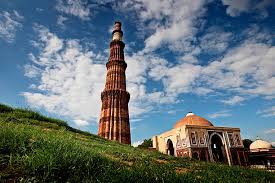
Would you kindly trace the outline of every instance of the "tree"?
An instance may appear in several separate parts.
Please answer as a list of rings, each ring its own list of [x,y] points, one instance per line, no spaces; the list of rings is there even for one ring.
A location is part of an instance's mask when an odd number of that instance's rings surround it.
[[[243,140],[244,150],[249,150],[249,147],[250,145],[253,141],[249,139],[245,139]]]
[[[142,144],[138,145],[139,148],[147,148],[152,147],[152,140],[150,139],[145,139]]]

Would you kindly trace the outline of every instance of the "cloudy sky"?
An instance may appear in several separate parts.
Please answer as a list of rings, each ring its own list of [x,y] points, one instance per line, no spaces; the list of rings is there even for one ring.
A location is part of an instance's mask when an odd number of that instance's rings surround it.
[[[134,0],[48,0],[0,0],[0,102],[14,106],[34,109],[46,115],[66,120],[73,127],[96,133],[101,104],[100,94],[104,86],[106,71],[105,64],[108,59],[111,30],[115,20],[121,20],[124,33],[125,53],[127,65],[127,89],[132,96],[129,104],[132,142],[137,142],[168,130],[189,111],[208,119],[215,125],[241,128],[242,137],[254,139],[258,136],[271,142],[275,142],[275,4],[274,0]]]

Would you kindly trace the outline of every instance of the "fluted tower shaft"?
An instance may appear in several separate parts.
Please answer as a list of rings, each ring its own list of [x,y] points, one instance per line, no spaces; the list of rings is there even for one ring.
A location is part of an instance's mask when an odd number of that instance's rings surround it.
[[[122,40],[123,33],[121,29],[121,22],[115,22],[114,28],[112,34],[112,40],[110,43],[110,54],[109,59],[106,65],[107,69],[106,83],[103,91],[101,94],[102,105],[99,124],[98,135],[107,139],[118,141],[125,144],[131,144],[130,127],[129,121],[128,104],[130,98],[130,94],[126,90],[126,77],[125,72],[127,65],[124,59],[124,47],[125,45]]]

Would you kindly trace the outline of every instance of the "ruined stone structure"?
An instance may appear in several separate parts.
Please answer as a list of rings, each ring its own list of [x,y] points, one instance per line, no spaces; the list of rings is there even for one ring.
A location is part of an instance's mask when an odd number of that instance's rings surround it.
[[[275,147],[272,146],[272,144],[266,141],[265,141],[258,138],[250,145],[248,154],[249,160],[251,167],[267,169],[271,169],[275,170]]]
[[[110,43],[110,54],[109,59],[106,65],[107,69],[107,72],[105,88],[101,94],[102,106],[99,124],[98,135],[107,139],[114,140],[126,144],[131,144],[130,129],[128,107],[128,103],[130,98],[130,94],[126,90],[126,79],[125,72],[127,65],[124,59],[124,47],[125,45],[122,40],[123,33],[121,29],[121,22],[115,22],[114,28],[112,34],[112,40]]]

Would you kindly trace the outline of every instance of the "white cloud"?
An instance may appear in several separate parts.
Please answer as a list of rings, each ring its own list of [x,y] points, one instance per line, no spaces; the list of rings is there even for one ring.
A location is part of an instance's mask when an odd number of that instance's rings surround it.
[[[141,26],[149,36],[145,40],[145,47],[140,53],[142,58],[153,53],[155,49],[167,45],[170,49],[185,53],[180,58],[183,62],[171,66],[166,60],[158,56],[154,56],[159,63],[150,65],[145,64],[142,72],[148,72],[149,78],[155,81],[161,81],[164,87],[163,92],[165,96],[173,96],[175,99],[180,94],[189,92],[203,95],[220,90],[233,92],[236,95],[248,94],[254,96],[260,95],[269,98],[273,98],[275,89],[274,84],[275,63],[271,59],[275,57],[275,47],[271,43],[272,38],[270,33],[253,26],[243,31],[242,36],[246,37],[245,41],[235,47],[228,49],[230,41],[233,37],[232,32],[227,32],[218,27],[210,27],[200,39],[196,47],[190,43],[196,34],[201,21],[200,17],[205,13],[205,1],[159,1],[156,3],[155,1],[135,0],[137,1],[127,1],[121,4],[122,9],[134,10],[139,13],[140,28]],[[200,65],[197,57],[201,52],[214,53],[225,53],[223,56],[212,62],[207,65]],[[236,10],[245,11],[250,5],[251,1],[229,1],[225,0],[224,3],[228,5],[231,13]],[[236,97],[226,103],[233,105],[244,100]]]
[[[202,87],[195,87],[195,89],[194,87],[192,91],[196,94],[199,95],[204,96],[210,93],[214,92],[214,90],[208,88]]]
[[[179,59],[182,60],[184,62],[193,64],[197,64],[199,62],[197,58],[195,57],[197,56],[191,53],[188,53],[186,54]]]
[[[166,92],[177,95],[182,93],[186,93],[192,90],[192,84],[193,86],[195,80],[200,76],[201,71],[202,67],[198,65],[195,65],[184,63],[183,64],[177,65],[173,67],[167,69],[167,74],[164,76],[167,76],[163,79],[163,83],[165,87]]]
[[[273,106],[271,107],[266,109],[258,112],[260,114],[264,117],[274,117],[275,115],[275,106]]]
[[[262,31],[256,27],[249,28],[242,33],[247,39],[241,44],[228,50],[229,44],[233,36],[231,32],[226,32],[218,27],[210,27],[199,41],[199,46],[195,46],[190,43],[193,39],[197,32],[198,22],[201,22],[200,16],[204,14],[204,1],[158,1],[158,3],[151,1],[135,0],[137,1],[127,1],[121,4],[121,8],[138,11],[141,24],[139,26],[146,30],[149,35],[145,40],[145,47],[140,53],[139,60],[152,60],[148,55],[154,55],[153,51],[158,48],[167,45],[170,49],[185,53],[180,58],[181,62],[171,66],[166,60],[158,56],[154,56],[155,60],[160,63],[155,64],[152,62],[140,66],[142,75],[139,75],[138,81],[142,77],[146,82],[146,71],[149,77],[155,81],[161,81],[164,87],[162,95],[171,96],[175,99],[180,94],[189,92],[203,95],[220,90],[227,90],[231,91],[237,95],[249,94],[254,96],[261,95],[267,98],[272,98],[275,94],[273,73],[275,67],[272,61],[275,46],[270,45],[270,34]],[[212,62],[207,65],[200,65],[197,57],[201,52],[214,53],[221,53],[225,52],[225,55]],[[235,5],[241,9],[246,7],[246,3]],[[235,97],[231,103],[238,103],[241,99]],[[146,87],[143,87],[145,90],[136,90],[139,91],[145,91]],[[143,22],[147,22],[146,27]],[[156,96],[157,94],[151,96]]]
[[[6,41],[6,42],[11,43],[13,42],[16,36],[16,32],[20,29],[22,28],[22,22],[24,18],[24,17],[20,15],[17,11],[10,12],[12,13],[5,11],[0,12],[0,38],[1,38]]]
[[[266,134],[275,134],[275,129],[268,129],[270,130],[266,130],[265,133]]]
[[[55,8],[56,8],[57,11],[70,15],[78,17],[82,20],[89,20],[90,18],[90,9],[88,5],[87,1],[81,0],[58,0],[58,2]]]
[[[166,112],[169,114],[175,114],[176,112],[176,110],[170,110]]]
[[[133,147],[137,147],[139,145],[143,143],[143,140],[139,140],[141,141],[137,141],[132,144]]]
[[[128,67],[127,68],[126,72],[127,76],[127,82],[131,83],[135,83],[139,84],[147,82],[146,81],[146,71],[148,67],[148,62],[146,61],[149,59],[143,56],[145,55],[135,54],[131,56],[125,55],[125,59],[127,62]],[[144,60],[145,58],[146,60]]]
[[[229,15],[234,17],[239,15],[242,12],[248,12],[250,8],[250,0],[222,0],[223,4],[228,7],[227,8],[226,11]]]
[[[254,11],[257,13],[259,13],[264,17],[268,16],[267,9],[268,7],[273,6],[275,5],[275,2],[272,0],[261,0],[257,1],[251,0],[222,0],[222,2],[226,7],[227,5],[226,13],[233,17],[239,16],[240,14],[244,12],[248,13]]]
[[[121,10],[135,11],[139,18],[141,24],[139,28],[152,33],[145,41],[145,47],[144,52],[148,52],[153,51],[158,48],[164,45],[168,45],[170,49],[182,52],[190,46],[185,46],[191,43],[190,42],[197,31],[196,25],[200,22],[197,21],[200,17],[205,11],[203,5],[204,7],[205,1],[203,0],[191,0],[181,1],[149,0],[151,1],[143,0],[137,0],[133,1],[126,1],[119,6]],[[144,24],[146,21],[146,25]]]
[[[77,119],[73,121],[75,122],[75,123],[78,127],[82,127],[90,125],[89,124],[89,122],[84,120]]]
[[[251,25],[241,33],[242,37],[244,37],[250,41],[250,42],[259,43],[265,43],[272,44],[272,39],[274,36],[274,32],[271,32],[270,30],[263,27],[259,27],[257,24],[253,24]]]
[[[227,91],[231,92],[233,96],[230,100],[221,100],[225,103],[229,105],[240,103],[246,99],[237,95],[262,96],[267,99],[271,99],[275,97],[275,64],[272,60],[275,56],[275,48],[271,43],[272,38],[271,33],[256,26],[252,26],[241,33],[246,39],[240,44],[235,47],[228,49],[229,42],[232,37],[232,33],[224,31],[217,27],[211,27],[208,31],[202,38],[200,44],[201,50],[197,47],[193,48],[189,47],[189,52],[182,57],[182,62],[172,65],[164,59],[146,51],[141,51],[142,55],[140,60],[148,60],[149,54],[154,55],[155,63],[151,61],[149,65],[145,64],[142,72],[148,72],[149,78],[155,81],[161,81],[164,87],[162,94],[173,99],[170,102],[172,103],[176,101],[178,96],[183,93],[194,93],[200,95],[206,95],[209,93],[221,91]],[[212,52],[225,52],[224,56],[206,65],[200,65],[196,57],[200,52],[209,50]],[[148,17],[153,17],[157,20],[163,18],[168,15],[157,14],[158,11],[155,10],[149,13]],[[157,94],[151,96],[156,96]]]
[[[38,12],[43,12],[45,10],[41,8],[39,8],[34,9]]]
[[[212,27],[208,29],[207,32],[201,39],[200,48],[201,46],[202,50],[208,53],[219,53],[224,51],[228,48],[229,44],[229,40],[232,39],[232,33],[223,31],[223,30],[217,27]]]
[[[68,18],[61,15],[59,17],[58,15],[57,23],[61,28],[65,28],[65,26],[64,22],[68,20]]]
[[[39,25],[35,25],[34,28],[38,35],[38,40],[31,43],[39,50],[39,54],[30,53],[29,57],[32,63],[25,65],[25,76],[35,79],[38,83],[32,85],[33,91],[23,93],[29,104],[34,107],[41,107],[47,110],[47,111],[72,118],[75,123],[81,125],[86,123],[80,123],[83,121],[89,122],[98,121],[101,105],[100,94],[104,87],[105,82],[106,70],[105,64],[108,59],[99,54],[96,54],[92,51],[84,48],[78,40],[70,39],[61,39],[55,34],[49,31],[46,27]],[[126,61],[128,65],[126,72],[127,80],[127,89],[131,95],[129,106],[131,118],[139,115],[145,113],[152,111],[154,103],[168,103],[175,102],[175,97],[167,95],[161,91],[147,91],[146,83],[147,81],[147,70],[161,62],[157,57],[136,54],[131,56],[126,56]]]
[[[26,64],[24,67],[25,71],[24,76],[31,78],[33,78],[37,77],[40,73],[41,71],[37,66],[29,64]]]
[[[164,104],[177,102],[175,96],[169,94],[162,91],[148,91],[146,83],[149,77],[150,78],[155,80],[159,80],[160,76],[159,76],[162,71],[161,66],[165,67],[167,61],[153,55],[148,55],[140,52],[133,55],[132,56],[126,55],[126,60],[128,67],[126,71],[127,79],[127,89],[131,95],[131,99],[129,104],[130,114],[132,116],[139,115],[143,113],[149,112],[153,110],[153,104]]]
[[[246,30],[247,40],[227,51],[232,34],[216,27],[210,28],[200,41],[200,46],[195,47],[191,42],[196,34],[201,15],[204,13],[204,1],[161,1],[154,5],[154,1],[135,0],[122,3],[121,7],[140,12],[139,18],[142,24],[149,22],[149,26],[143,26],[146,31],[145,45],[143,50],[137,53],[125,55],[125,59],[128,65],[126,72],[127,80],[127,89],[131,95],[129,106],[131,118],[135,116],[155,110],[157,104],[170,104],[178,102],[179,95],[185,93],[192,93],[203,95],[218,91],[230,91],[236,96],[224,103],[232,105],[238,103],[245,99],[238,96],[247,94],[256,96],[260,95],[270,98],[275,97],[274,72],[275,65],[273,61],[275,49],[269,42],[265,42],[269,36],[255,28]],[[106,69],[104,64],[108,59],[84,48],[78,40],[62,39],[45,28],[37,26],[37,31],[39,35],[39,41],[33,43],[40,51],[39,55],[30,54],[33,64],[26,66],[26,77],[39,77],[39,82],[36,86],[37,91],[24,94],[29,102],[35,106],[43,107],[49,111],[69,116],[74,119],[87,121],[94,120],[99,117],[101,103],[100,98],[100,93],[103,89],[105,81]],[[172,64],[154,53],[155,49],[168,45],[170,49],[184,53],[179,62]],[[222,57],[206,65],[200,65],[196,56],[202,52],[208,50],[225,53]],[[79,17],[84,20],[88,19],[90,13],[79,16],[75,11],[69,10],[74,2],[69,0],[70,4],[66,5],[63,0],[58,2],[68,9],[61,12]],[[148,81],[160,83],[160,87],[155,89],[148,87]],[[222,111],[218,114],[212,114],[212,117],[229,116],[228,111]],[[98,58],[104,60],[98,63]]]
[[[226,100],[221,100],[221,102],[222,102],[229,105],[235,105],[240,103],[246,99],[244,98],[239,96],[235,96],[231,98]]]
[[[206,66],[202,69],[201,78],[200,82],[208,85],[211,89],[215,89],[230,90],[237,93],[246,94],[268,96],[275,96],[274,72],[275,74],[275,62],[272,61],[275,55],[275,47],[267,44],[250,42],[246,42],[227,52],[224,57],[219,61],[215,61]]]
[[[267,17],[268,15],[267,9],[271,7],[275,8],[275,1],[273,0],[263,0],[261,1],[256,4],[254,9],[260,11],[260,12],[263,17]]]
[[[223,111],[219,111],[215,113],[208,115],[210,119],[211,117],[212,119],[215,118],[228,117],[233,115],[228,112],[230,111],[224,110]]]
[[[154,80],[157,81],[164,77],[167,73],[168,63],[168,61],[162,58],[156,57],[157,56],[153,57],[149,57],[151,58],[150,60],[150,64],[147,66],[151,68],[149,69],[148,73],[149,77]]]
[[[132,123],[138,122],[144,120],[140,118],[134,118],[132,119],[131,120]]]
[[[99,115],[101,103],[100,98],[100,92],[104,89],[105,65],[101,64],[96,64],[93,60],[100,58],[91,51],[85,50],[80,44],[78,40],[65,40],[58,38],[56,34],[50,33],[48,29],[42,26],[35,26],[39,36],[38,45],[42,45],[39,55],[33,56],[32,65],[26,66],[27,70],[25,75],[30,77],[37,76],[38,83],[36,84],[35,91],[22,93],[33,107],[44,107],[47,111],[70,117],[75,120],[94,121]],[[34,68],[39,68],[39,73],[36,72],[32,74]]]
[[[141,98],[147,98],[143,96],[151,96],[152,100],[161,102],[161,96],[165,96],[167,101],[163,103],[172,103],[177,101],[177,97],[183,93],[194,93],[200,95],[206,95],[209,93],[220,91],[231,91],[235,96],[228,100],[223,100],[221,101],[229,105],[233,105],[241,102],[246,99],[237,95],[262,96],[271,99],[275,97],[275,64],[272,60],[275,56],[275,47],[268,43],[264,43],[270,36],[266,33],[260,32],[260,30],[253,27],[244,31],[248,34],[247,39],[241,44],[228,50],[223,57],[218,60],[211,62],[207,65],[201,65],[197,62],[180,62],[172,65],[166,60],[153,54],[150,55],[146,53],[142,52],[128,59],[129,63],[133,63],[135,71],[129,70],[129,73],[133,73],[130,80],[135,81],[139,81],[138,84],[143,84],[143,86],[135,87],[132,91]],[[145,83],[147,79],[151,79],[157,82],[161,81],[164,87],[162,92],[161,90],[153,94],[148,94],[146,91],[146,87]],[[191,53],[191,55],[196,55],[201,51],[194,49]],[[249,36],[254,31],[254,37]],[[134,85],[129,84],[131,88]],[[229,35],[224,37],[230,37]],[[225,46],[222,50],[224,51]]]
[[[15,15],[14,19],[15,18],[19,20],[23,20],[25,18],[23,16],[19,14],[15,9],[13,12],[14,16]]]

